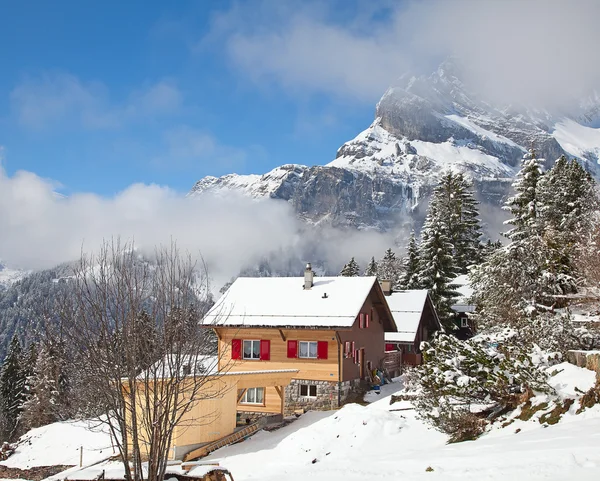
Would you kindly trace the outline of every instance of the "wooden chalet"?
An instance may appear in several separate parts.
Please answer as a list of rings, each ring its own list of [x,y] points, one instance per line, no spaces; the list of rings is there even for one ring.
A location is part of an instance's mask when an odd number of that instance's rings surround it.
[[[382,290],[375,277],[315,277],[309,263],[303,277],[285,278],[238,278],[204,318],[202,325],[214,329],[218,337],[219,357],[223,369],[228,368],[237,372],[294,369],[298,371],[284,391],[268,385],[245,388],[239,390],[237,409],[243,419],[249,420],[266,413],[278,413],[282,410],[287,414],[308,409],[325,409],[339,407],[362,381],[369,377],[369,371],[382,366],[385,359],[384,332],[397,330],[394,319]]]
[[[385,333],[385,348],[387,352],[402,352],[402,363],[406,365],[419,365],[422,361],[420,346],[421,342],[429,340],[433,333],[442,328],[439,319],[427,290],[408,290],[392,292],[389,282],[382,282],[387,302],[394,318],[396,329]]]

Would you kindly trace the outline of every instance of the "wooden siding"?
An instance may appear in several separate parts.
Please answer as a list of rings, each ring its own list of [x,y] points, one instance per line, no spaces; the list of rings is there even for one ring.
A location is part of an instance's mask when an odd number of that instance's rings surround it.
[[[276,387],[265,387],[265,401],[263,405],[253,404],[246,404],[241,402],[237,404],[237,410],[241,411],[257,413],[273,413],[277,414],[281,413],[281,399],[275,388]]]
[[[282,330],[285,342],[278,329],[267,328],[263,329],[227,328],[217,328],[219,339],[219,368],[231,371],[252,371],[286,369],[296,369],[300,371],[292,377],[297,379],[339,381],[338,358],[338,344],[335,331],[306,329],[300,330]],[[270,360],[231,360],[231,343],[232,339],[251,340],[270,340]],[[287,340],[308,341],[328,341],[328,359],[287,358]]]
[[[216,328],[219,339],[219,369],[234,371],[254,371],[268,369],[299,369],[299,373],[292,378],[319,381],[346,381],[360,378],[360,365],[354,362],[352,357],[344,358],[344,341],[355,341],[355,350],[365,349],[365,371],[368,363],[374,368],[380,366],[383,362],[385,350],[384,327],[393,324],[383,294],[378,285],[374,285],[360,312],[370,316],[369,328],[360,328],[358,317],[351,329],[333,330],[297,329],[256,328]],[[232,339],[249,340],[270,340],[270,360],[232,360],[231,343]],[[287,358],[287,340],[310,341],[328,341],[328,356],[327,360]],[[271,412],[271,399],[264,408]]]
[[[340,331],[339,335],[342,342],[341,350],[342,366],[342,380],[347,381],[360,378],[360,365],[354,361],[353,357],[344,358],[344,342],[354,342],[357,350],[364,349],[365,357],[365,374],[366,372],[366,366],[369,361],[373,369],[383,363],[385,352],[384,327],[386,312],[378,304],[378,298],[374,287],[360,312],[371,314],[372,311],[372,317],[368,328],[360,328],[358,320],[354,323],[351,331]]]
[[[204,399],[195,404],[183,417],[181,421],[176,427],[173,438],[173,446],[185,446],[214,441],[233,432],[236,426],[236,414],[237,392],[235,380],[225,376],[218,379],[210,389],[221,389],[213,399]]]

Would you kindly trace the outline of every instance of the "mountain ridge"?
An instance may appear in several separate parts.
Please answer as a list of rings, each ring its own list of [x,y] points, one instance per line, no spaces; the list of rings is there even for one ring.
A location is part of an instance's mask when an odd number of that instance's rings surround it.
[[[418,229],[423,219],[428,197],[442,172],[448,169],[468,175],[474,182],[479,200],[487,211],[496,209],[500,217],[500,204],[507,194],[523,154],[533,145],[549,168],[560,155],[576,156],[596,177],[600,176],[600,127],[600,98],[595,94],[578,106],[579,117],[556,116],[545,110],[492,105],[468,90],[460,79],[460,69],[450,61],[446,61],[429,76],[404,76],[386,91],[376,106],[375,119],[370,126],[338,149],[335,159],[324,165],[310,167],[298,164],[284,164],[263,175],[244,175],[230,174],[220,177],[205,177],[195,184],[188,195],[193,197],[209,191],[215,193],[235,190],[254,198],[271,198],[291,203],[298,217],[312,224],[328,223],[334,226],[385,231],[408,226]],[[492,237],[498,232],[487,232]]]

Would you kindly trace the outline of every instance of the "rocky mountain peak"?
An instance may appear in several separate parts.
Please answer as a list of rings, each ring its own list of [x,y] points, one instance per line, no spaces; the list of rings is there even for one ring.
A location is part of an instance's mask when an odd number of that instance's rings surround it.
[[[386,230],[403,223],[421,222],[423,205],[440,175],[447,169],[465,173],[475,181],[481,201],[497,207],[507,193],[522,156],[532,144],[549,167],[561,155],[566,154],[581,159],[592,173],[599,174],[600,144],[600,102],[597,95],[586,100],[580,117],[557,116],[546,111],[493,104],[467,88],[462,79],[462,68],[452,59],[448,59],[429,75],[404,75],[386,91],[376,106],[376,118],[369,127],[339,148],[334,160],[323,166],[283,165],[264,175],[227,175],[219,178],[207,177],[196,183],[190,195],[200,195],[204,192],[234,189],[253,197],[268,197],[290,202],[300,217],[311,223],[327,222],[335,225]]]

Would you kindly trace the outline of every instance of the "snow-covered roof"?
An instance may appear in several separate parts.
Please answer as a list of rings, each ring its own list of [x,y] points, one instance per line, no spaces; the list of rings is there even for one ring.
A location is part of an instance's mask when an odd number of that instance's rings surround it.
[[[455,290],[461,295],[455,305],[469,305],[469,300],[473,294],[473,289],[471,286],[470,280],[468,274],[457,276],[451,283],[456,286]]]
[[[427,299],[428,294],[428,290],[407,290],[390,293],[386,298],[397,327],[397,332],[385,332],[385,340],[389,342],[402,342],[409,343],[415,341],[418,328]]]
[[[376,277],[316,277],[313,282],[313,288],[304,290],[304,277],[288,277],[238,278],[207,314],[203,320],[203,324],[216,326],[305,327],[310,328],[325,327],[350,328],[353,324],[376,281]]]

